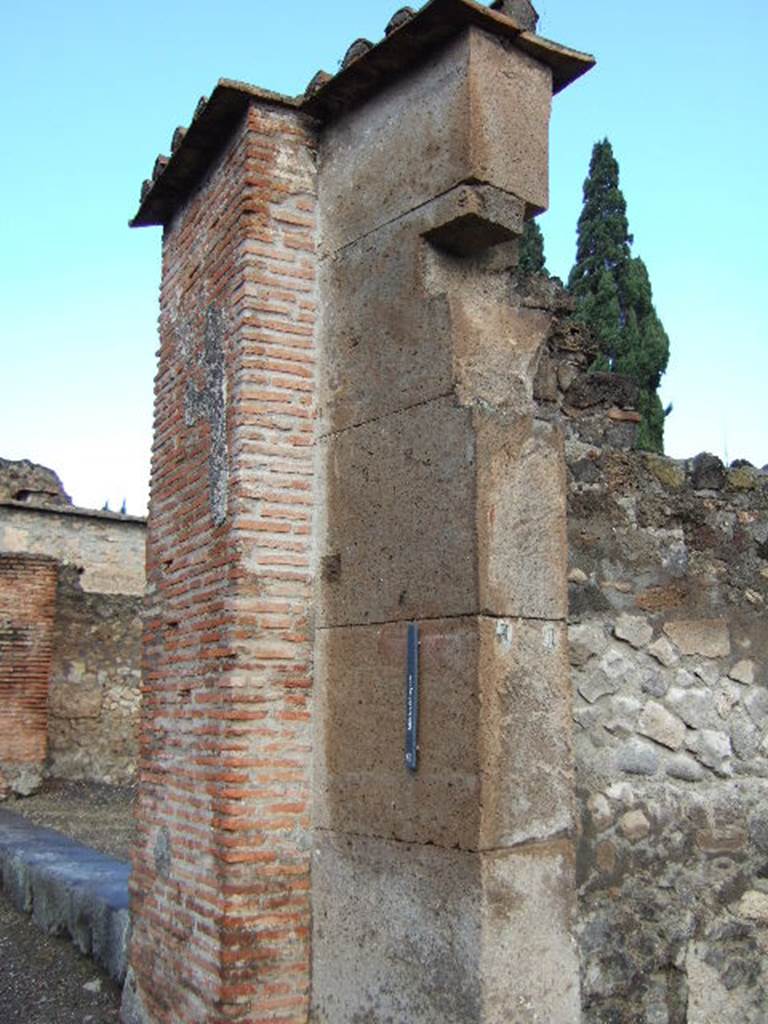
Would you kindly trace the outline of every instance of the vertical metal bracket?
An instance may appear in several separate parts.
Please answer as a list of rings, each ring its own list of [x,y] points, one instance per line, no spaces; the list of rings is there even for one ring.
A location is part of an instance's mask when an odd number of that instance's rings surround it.
[[[417,623],[410,623],[408,627],[407,656],[406,709],[406,730],[405,759],[406,767],[414,773],[418,767],[418,752],[419,686],[419,627]]]

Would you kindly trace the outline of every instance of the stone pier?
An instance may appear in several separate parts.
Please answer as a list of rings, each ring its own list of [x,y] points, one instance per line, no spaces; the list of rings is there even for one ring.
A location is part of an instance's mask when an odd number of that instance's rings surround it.
[[[578,963],[571,927],[574,899],[574,815],[566,620],[565,466],[561,434],[534,414],[533,383],[550,327],[549,313],[516,299],[510,281],[525,220],[547,207],[548,133],[551,96],[590,67],[592,59],[541,39],[505,13],[465,0],[433,0],[418,13],[399,11],[381,44],[354,43],[337,76],[317,75],[305,96],[295,100],[222,81],[146,184],[135,224],[164,224],[164,265],[150,521],[139,842],[133,876],[134,940],[123,1015],[127,1024],[189,1024],[230,1021],[335,1024],[576,1024],[580,1014]],[[404,762],[408,623],[420,629],[419,766],[411,772]]]

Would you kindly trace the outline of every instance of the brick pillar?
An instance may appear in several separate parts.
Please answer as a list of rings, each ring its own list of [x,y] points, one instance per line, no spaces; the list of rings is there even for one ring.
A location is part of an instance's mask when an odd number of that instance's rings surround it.
[[[316,696],[313,904],[313,1020],[320,1024],[393,1021],[414,1024],[573,1024],[580,1019],[578,961],[570,925],[574,901],[574,817],[566,615],[565,473],[562,437],[552,425],[535,420],[532,381],[550,326],[547,312],[514,305],[509,277],[525,216],[547,205],[547,142],[552,82],[551,67],[472,26],[429,58],[326,127],[321,141],[319,171],[322,319],[318,353],[320,430]],[[407,623],[421,628],[420,764],[414,773],[405,764]]]
[[[0,798],[10,790],[24,795],[33,791],[40,783],[46,760],[48,721],[48,689],[52,658],[52,646],[56,599],[57,567],[55,560],[42,556],[18,554],[0,554]]]
[[[311,660],[309,571],[311,522],[315,285],[314,230],[315,204],[314,168],[301,115],[254,98],[203,179],[165,226],[148,550],[148,585],[138,807],[138,837],[131,888],[134,926],[130,970],[123,1006],[123,1020],[159,1024],[306,1021],[309,995],[309,805]]]

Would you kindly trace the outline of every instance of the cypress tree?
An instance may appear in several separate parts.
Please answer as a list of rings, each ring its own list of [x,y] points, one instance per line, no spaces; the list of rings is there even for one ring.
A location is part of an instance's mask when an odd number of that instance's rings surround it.
[[[535,220],[530,220],[526,222],[520,244],[518,268],[522,274],[527,275],[538,273],[546,273],[543,235],[539,226]]]
[[[600,347],[600,355],[592,368],[622,373],[633,379],[639,387],[639,411],[643,419],[638,434],[638,447],[663,452],[664,411],[657,392],[669,359],[669,340],[654,308],[648,271],[642,260],[631,255],[632,236],[629,232],[625,201],[619,185],[619,168],[609,141],[605,139],[594,146],[588,176],[584,184],[584,205],[579,219],[576,262],[569,276],[569,289],[576,299],[578,316],[593,330]]]

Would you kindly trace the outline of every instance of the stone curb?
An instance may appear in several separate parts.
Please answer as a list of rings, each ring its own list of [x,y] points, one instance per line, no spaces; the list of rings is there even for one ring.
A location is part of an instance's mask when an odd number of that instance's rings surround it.
[[[80,951],[94,960],[120,985],[125,980],[127,949],[130,927],[128,903],[128,883],[130,865],[83,845],[56,831],[30,824],[23,817],[0,808],[0,887],[16,909],[31,914],[36,925],[50,935],[69,936]]]

